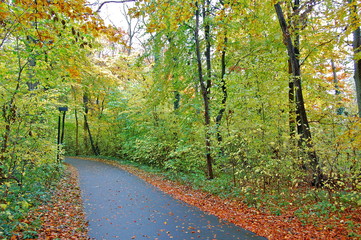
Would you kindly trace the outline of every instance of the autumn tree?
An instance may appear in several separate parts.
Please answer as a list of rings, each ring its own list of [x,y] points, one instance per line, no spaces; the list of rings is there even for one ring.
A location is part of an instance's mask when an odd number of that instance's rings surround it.
[[[303,95],[301,80],[300,48],[300,30],[303,26],[302,25],[309,11],[311,11],[315,4],[314,2],[309,3],[305,6],[300,6],[300,1],[296,0],[292,6],[294,16],[293,20],[286,21],[283,11],[279,2],[274,5],[283,34],[283,39],[288,52],[292,75],[293,76],[291,80],[293,83],[290,87],[290,97],[294,96],[295,100],[297,121],[297,129],[300,136],[300,147],[306,147],[311,162],[311,166],[313,174],[313,183],[318,187],[321,183],[321,170],[319,164],[319,160],[313,146],[310,128],[305,107],[305,101]],[[303,8],[307,9],[302,14],[299,10]],[[289,23],[293,24],[292,27],[293,33],[291,31]],[[291,104],[293,101],[291,98]],[[295,91],[294,94],[291,92]]]

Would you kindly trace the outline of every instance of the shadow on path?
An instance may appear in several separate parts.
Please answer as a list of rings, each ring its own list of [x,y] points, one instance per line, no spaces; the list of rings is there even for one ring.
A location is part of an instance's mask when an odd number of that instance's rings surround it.
[[[79,178],[85,210],[89,224],[89,236],[97,240],[104,239],[119,239],[123,240],[134,239],[146,239],[161,240],[172,239],[176,240],[191,239],[227,240],[240,239],[267,239],[262,237],[257,236],[253,233],[231,224],[219,221],[217,217],[210,215],[201,211],[197,208],[177,200],[166,194],[135,176],[119,168],[101,162],[79,159],[67,158],[66,162],[71,164],[77,168],[79,172]]]

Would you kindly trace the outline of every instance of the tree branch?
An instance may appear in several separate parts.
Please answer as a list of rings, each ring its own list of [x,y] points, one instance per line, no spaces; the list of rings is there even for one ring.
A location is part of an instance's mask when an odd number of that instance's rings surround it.
[[[300,66],[302,66],[314,51],[318,49],[318,48],[330,43],[335,40],[341,35],[339,34],[335,37],[334,37],[327,41],[323,42],[319,44],[315,47],[311,49],[300,64]]]
[[[101,8],[106,4],[111,3],[125,3],[130,2],[134,2],[137,0],[125,0],[121,1],[106,1],[100,4],[100,5],[96,11],[97,13],[100,12]]]

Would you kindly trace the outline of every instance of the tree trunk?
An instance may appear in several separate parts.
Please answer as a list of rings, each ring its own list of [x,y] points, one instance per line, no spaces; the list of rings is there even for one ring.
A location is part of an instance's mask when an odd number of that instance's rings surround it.
[[[100,154],[94,143],[90,128],[88,121],[87,114],[88,116],[89,109],[88,105],[89,103],[89,99],[86,93],[85,93],[83,97],[84,107],[84,127],[88,134],[89,139],[91,146],[93,152],[96,156]]]
[[[333,81],[335,89],[335,95],[338,96],[342,93],[341,92],[339,86],[339,82],[338,80],[336,67],[334,62],[332,58],[331,60],[331,64],[333,76]],[[342,115],[344,112],[344,107],[342,107],[341,103],[342,99],[341,97],[337,97],[336,99],[337,103],[336,102],[337,108],[336,112],[337,114],[338,115]]]
[[[219,127],[220,127],[224,112],[225,112],[226,108],[226,104],[228,96],[227,87],[225,79],[226,67],[226,45],[228,41],[227,35],[225,33],[224,42],[225,45],[222,51],[221,60],[221,88],[223,95],[223,97],[221,103],[221,109],[220,109],[216,118],[216,127],[217,139],[219,145],[223,140],[222,135],[220,132]],[[223,154],[224,151],[221,147],[220,153]]]
[[[212,81],[212,75],[211,70],[212,72],[211,61],[211,44],[210,25],[207,19],[209,15],[210,9],[210,0],[206,0],[205,3],[206,4],[203,9],[203,20],[205,24],[204,28],[204,32],[206,45],[205,58],[206,56],[206,67],[207,71],[206,78],[206,84],[207,94],[209,95],[210,93]]]
[[[331,60],[331,64],[333,76],[333,81],[335,89],[335,95],[339,95],[341,93],[339,89],[337,73],[335,64],[332,58]]]
[[[221,124],[221,123],[223,116],[225,110],[226,112],[226,105],[228,96],[226,80],[225,81],[224,77],[226,74],[226,47],[228,40],[227,35],[226,33],[223,40],[225,45],[223,48],[221,58],[221,87],[223,95],[222,102],[221,101],[222,106],[218,113],[217,117],[216,117],[217,137],[217,139],[219,143],[222,142],[222,136],[220,132],[219,131],[219,127]]]
[[[203,70],[201,54],[199,35],[199,31],[200,15],[198,3],[196,3],[197,8],[195,13],[196,17],[195,37],[196,51],[198,71],[198,75],[204,104],[204,111],[205,129],[206,133],[205,134],[206,158],[208,175],[209,179],[214,179],[213,170],[213,160],[211,154],[211,145],[210,122],[211,124],[210,117],[209,98],[211,79],[207,76],[207,85],[205,84],[203,74]],[[208,62],[207,65],[208,67]]]
[[[301,82],[301,73],[298,48],[299,46],[299,38],[300,37],[296,36],[296,44],[293,43],[289,29],[287,24],[281,7],[279,3],[274,5],[277,15],[283,34],[283,39],[287,49],[292,71],[292,75],[295,89],[296,109],[297,116],[298,116],[300,121],[297,123],[298,131],[300,135],[300,147],[305,148],[309,158],[313,177],[312,184],[316,186],[320,186],[322,176],[320,167],[318,157],[314,149],[312,142],[312,138],[305,108]],[[299,1],[295,0],[296,5],[299,5]]]
[[[179,109],[180,105],[180,99],[181,97],[179,91],[174,91],[174,111],[177,111]]]
[[[6,123],[5,127],[5,131],[3,135],[3,137],[0,155],[0,159],[3,164],[6,158],[5,154],[8,150],[8,146],[10,138],[12,126],[16,121],[17,115],[16,110],[17,112],[16,101],[16,97],[20,88],[20,84],[22,73],[27,65],[27,63],[22,65],[21,64],[20,57],[18,60],[18,67],[19,67],[16,86],[13,92],[10,100],[7,104],[5,103],[2,110],[4,121]],[[0,178],[1,180],[13,178],[19,182],[16,178],[10,177],[9,176],[5,178],[5,174],[2,169],[1,167],[0,169]],[[19,39],[17,38],[17,43],[17,47],[19,47]]]
[[[356,89],[356,93],[358,109],[358,116],[361,117],[361,60],[359,59],[354,58],[354,77]],[[361,52],[361,31],[360,27],[357,27],[353,32],[353,47],[354,55],[355,55]],[[349,0],[349,4],[354,4],[354,6],[351,6],[351,17],[353,22],[357,22],[358,18],[357,7],[354,0]]]
[[[296,115],[294,107],[295,107],[295,97],[294,80],[292,76],[289,81],[289,91],[288,95],[289,101],[289,128],[291,140],[292,138],[293,140],[296,134]],[[292,75],[292,67],[290,59],[288,62],[289,66],[289,73],[291,77]]]
[[[84,119],[85,127],[87,131],[89,138],[93,153],[94,153],[94,155],[98,156],[99,154],[98,150],[95,145],[93,140],[91,132],[88,121],[87,116],[88,115],[84,114]]]

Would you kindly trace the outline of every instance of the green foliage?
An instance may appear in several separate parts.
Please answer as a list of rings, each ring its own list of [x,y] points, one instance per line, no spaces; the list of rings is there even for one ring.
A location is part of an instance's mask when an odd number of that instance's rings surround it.
[[[77,85],[80,75],[78,68],[84,62],[92,47],[92,42],[95,35],[106,30],[97,16],[93,15],[90,8],[84,6],[85,1],[34,1],[21,0],[17,1],[0,1],[0,21],[2,26],[0,30],[0,165],[0,238],[10,238],[14,232],[22,232],[24,238],[35,238],[35,229],[40,226],[40,222],[31,223],[23,221],[27,214],[37,206],[48,199],[52,185],[58,180],[62,171],[61,160],[64,150],[63,146],[57,146],[57,123],[59,114],[58,107],[68,105],[68,96],[72,86]]]
[[[202,169],[204,169],[203,163],[203,154],[202,147],[198,145],[198,146],[194,144],[195,145],[184,145],[176,149],[169,154],[169,158],[170,159],[165,162],[164,168],[170,171],[175,173],[179,172],[192,173],[202,172]]]
[[[149,138],[141,139],[137,139],[134,143],[133,149],[134,153],[132,156],[132,160],[136,162],[162,167],[167,160],[169,152],[170,152],[171,146],[165,143],[157,141],[158,140],[153,138]]]
[[[36,233],[35,230],[39,228],[42,222],[36,221],[30,223],[22,221],[26,218],[30,211],[35,209],[38,206],[45,203],[49,199],[51,192],[50,190],[62,174],[62,165],[44,163],[36,166],[27,166],[24,170],[21,185],[13,181],[9,181],[0,186],[0,209],[1,207],[0,216],[0,237],[7,239],[11,237],[14,232],[22,232],[25,237],[36,237]]]

